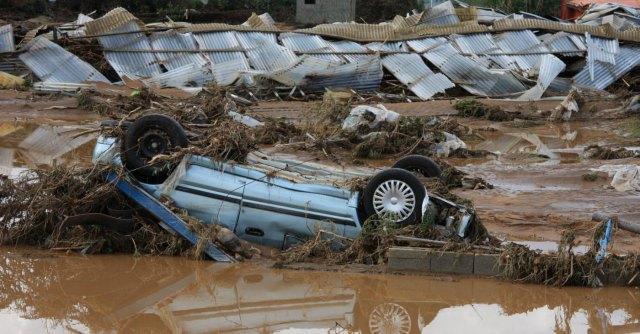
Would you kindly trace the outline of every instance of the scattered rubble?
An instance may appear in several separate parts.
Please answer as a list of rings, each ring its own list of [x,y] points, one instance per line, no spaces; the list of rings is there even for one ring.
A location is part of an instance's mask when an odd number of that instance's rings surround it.
[[[629,150],[625,148],[611,149],[613,148],[607,148],[597,145],[590,145],[584,149],[584,154],[587,158],[605,160],[609,160],[622,159],[627,158],[640,157],[640,151]]]

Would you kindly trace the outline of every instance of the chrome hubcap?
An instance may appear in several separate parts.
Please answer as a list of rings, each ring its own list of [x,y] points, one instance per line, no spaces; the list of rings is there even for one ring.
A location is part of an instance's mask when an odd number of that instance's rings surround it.
[[[394,220],[394,222],[402,221],[410,216],[414,209],[416,204],[416,200],[414,192],[409,185],[402,181],[398,180],[388,180],[379,185],[376,189],[373,196],[373,204],[376,214],[384,218],[389,218]]]

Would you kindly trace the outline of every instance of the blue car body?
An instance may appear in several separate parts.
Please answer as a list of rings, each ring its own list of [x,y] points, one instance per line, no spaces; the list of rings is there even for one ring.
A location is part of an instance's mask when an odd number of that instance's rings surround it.
[[[330,185],[301,183],[294,182],[284,178],[271,176],[266,172],[243,165],[220,162],[201,156],[190,156],[185,158],[168,179],[160,185],[140,184],[143,189],[157,199],[168,198],[179,208],[186,210],[189,215],[199,219],[206,223],[217,223],[229,228],[240,238],[252,242],[278,248],[286,248],[314,235],[320,230],[328,231],[349,238],[355,238],[362,230],[362,223],[359,218],[358,209],[359,193]],[[121,164],[119,153],[119,145],[116,139],[111,137],[100,137],[95,147],[93,157],[94,163]]]

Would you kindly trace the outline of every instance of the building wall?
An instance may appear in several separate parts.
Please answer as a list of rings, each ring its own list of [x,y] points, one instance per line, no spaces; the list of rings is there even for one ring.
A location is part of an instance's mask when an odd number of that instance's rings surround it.
[[[309,24],[315,24],[339,22],[351,21],[355,19],[356,4],[356,0],[315,0],[315,4],[305,4],[310,0],[297,0],[296,13],[296,20],[298,23]]]

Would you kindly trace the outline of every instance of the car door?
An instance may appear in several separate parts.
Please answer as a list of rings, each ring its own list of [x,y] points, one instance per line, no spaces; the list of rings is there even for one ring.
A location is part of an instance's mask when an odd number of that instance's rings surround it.
[[[352,202],[351,193],[334,187],[314,184],[298,184],[284,179],[268,176],[261,171],[249,171],[242,200],[239,217],[235,232],[242,239],[278,248],[284,248],[313,236],[320,229],[344,236],[346,228],[356,228],[357,224],[357,214]]]
[[[209,159],[201,157],[192,157],[183,174],[178,180],[171,197],[176,206],[187,211],[190,215],[199,219],[206,223],[219,223],[232,230],[236,228],[245,182],[244,178],[233,173],[234,166],[220,163],[216,163]]]

